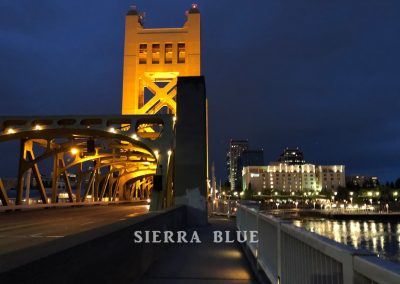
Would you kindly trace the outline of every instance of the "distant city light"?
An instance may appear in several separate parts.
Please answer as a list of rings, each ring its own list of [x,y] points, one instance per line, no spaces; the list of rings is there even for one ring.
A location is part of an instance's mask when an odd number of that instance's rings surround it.
[[[114,133],[116,133],[116,129],[114,127],[110,127],[112,128],[109,128],[109,132]]]
[[[136,140],[140,140],[139,139],[137,134],[133,134],[131,137],[132,137],[132,139]]]
[[[35,125],[34,129],[37,130],[42,130],[42,126],[38,125]]]

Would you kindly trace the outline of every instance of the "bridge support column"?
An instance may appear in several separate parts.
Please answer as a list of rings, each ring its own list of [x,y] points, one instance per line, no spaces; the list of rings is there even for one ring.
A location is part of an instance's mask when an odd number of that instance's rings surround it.
[[[187,206],[187,221],[189,225],[205,225],[208,223],[207,210],[207,114],[207,107],[204,77],[179,77],[177,87],[177,112],[176,135],[175,164],[175,181],[174,185],[175,197],[175,204],[183,204]]]

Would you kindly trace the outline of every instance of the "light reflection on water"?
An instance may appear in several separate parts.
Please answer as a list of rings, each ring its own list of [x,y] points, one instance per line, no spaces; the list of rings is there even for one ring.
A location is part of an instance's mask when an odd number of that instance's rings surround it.
[[[375,253],[381,257],[395,262],[400,263],[400,223],[380,222],[375,221],[333,220],[307,218],[300,220],[293,220],[293,222],[296,226],[301,227],[344,244],[352,245],[354,247],[358,249],[366,249]]]

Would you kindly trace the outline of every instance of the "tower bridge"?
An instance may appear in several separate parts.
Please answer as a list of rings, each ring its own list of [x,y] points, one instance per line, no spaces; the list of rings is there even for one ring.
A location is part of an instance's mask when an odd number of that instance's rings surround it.
[[[32,173],[40,194],[40,203],[58,203],[60,193],[57,187],[58,180],[63,180],[66,187],[67,202],[87,202],[89,197],[95,201],[109,202],[118,200],[147,199],[151,197],[151,211],[169,207],[176,203],[188,203],[187,189],[199,189],[203,212],[206,208],[207,148],[207,102],[205,96],[204,80],[201,76],[200,43],[200,13],[195,3],[186,14],[187,20],[181,28],[146,28],[143,24],[143,16],[133,5],[126,16],[122,105],[122,116],[50,116],[28,117],[0,117],[0,141],[20,140],[20,148],[15,201],[10,199],[0,178],[0,198],[2,206],[29,205],[30,178]],[[52,158],[53,166],[51,177],[51,193],[46,193],[38,163]],[[77,178],[76,189],[72,188],[69,177],[73,173]],[[188,152],[199,154],[198,161],[187,156]],[[187,179],[185,172],[192,171],[194,183]],[[176,148],[184,154],[176,155]],[[174,193],[174,184],[180,187]]]

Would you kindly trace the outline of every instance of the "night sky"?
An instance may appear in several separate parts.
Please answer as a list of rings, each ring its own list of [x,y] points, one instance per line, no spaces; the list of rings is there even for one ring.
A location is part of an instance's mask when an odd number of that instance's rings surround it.
[[[266,162],[276,159],[285,146],[304,149],[306,161],[318,164],[346,164],[348,174],[378,175],[383,181],[400,177],[400,0],[342,0],[332,1],[310,0],[284,0],[240,1],[210,0],[198,2],[202,17],[202,71],[206,78],[210,125],[210,161],[215,161],[218,178],[225,179],[225,155],[230,138],[249,139],[252,148],[264,148]],[[1,115],[120,114],[121,100],[125,14],[131,4],[136,4],[139,10],[146,12],[145,27],[180,27],[185,21],[184,11],[190,8],[191,2],[186,1],[68,0],[0,0],[0,81]],[[0,161],[0,177],[16,175],[16,167],[4,165],[11,153],[2,151]]]

